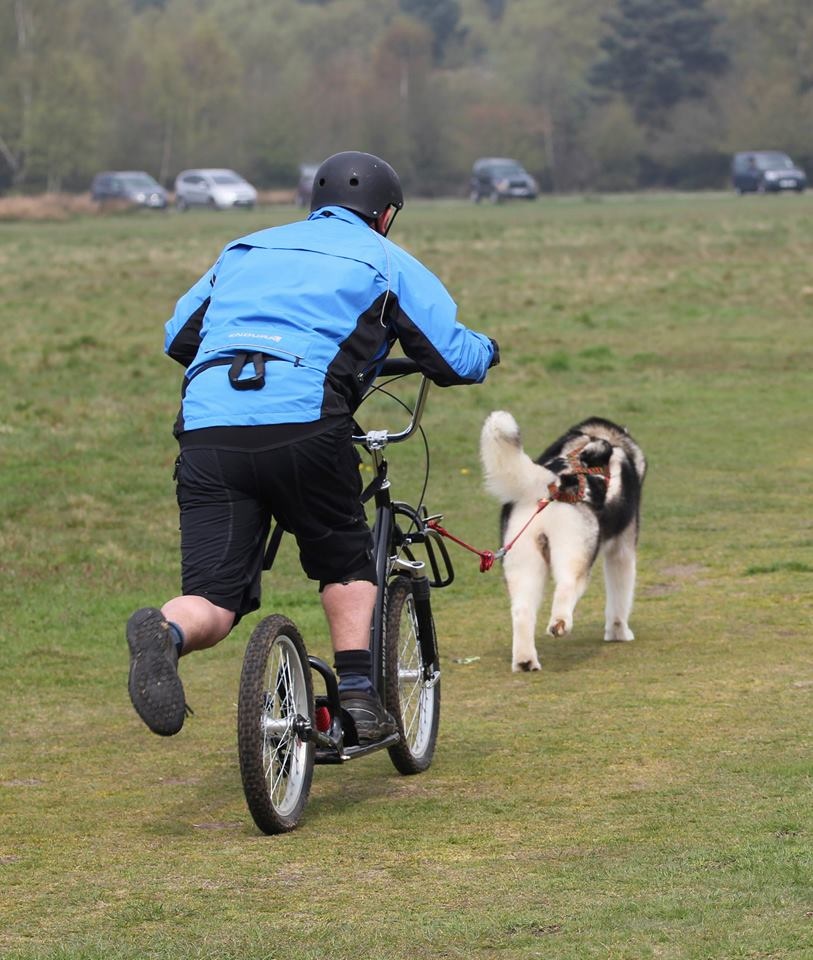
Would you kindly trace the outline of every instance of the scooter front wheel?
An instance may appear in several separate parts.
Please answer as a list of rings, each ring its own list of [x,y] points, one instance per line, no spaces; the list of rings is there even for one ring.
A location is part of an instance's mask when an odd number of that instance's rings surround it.
[[[440,685],[438,676],[429,684],[426,679],[426,667],[437,668],[437,664],[424,664],[426,642],[422,644],[420,619],[417,613],[413,582],[407,577],[399,576],[392,581],[388,587],[385,635],[385,696],[387,708],[395,720],[400,736],[399,742],[388,749],[390,757],[398,772],[407,775],[423,772],[431,765],[438,735],[440,711]],[[430,613],[428,627],[432,627]]]

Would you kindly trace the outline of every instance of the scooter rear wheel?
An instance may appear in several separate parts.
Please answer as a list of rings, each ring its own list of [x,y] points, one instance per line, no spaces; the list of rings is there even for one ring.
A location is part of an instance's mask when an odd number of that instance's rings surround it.
[[[241,675],[238,704],[238,748],[242,781],[248,808],[258,828],[269,835],[292,831],[301,819],[310,791],[314,765],[314,742],[302,738],[303,730],[312,723],[313,697],[311,673],[304,643],[295,625],[282,615],[272,615],[262,620],[254,630],[247,646]]]

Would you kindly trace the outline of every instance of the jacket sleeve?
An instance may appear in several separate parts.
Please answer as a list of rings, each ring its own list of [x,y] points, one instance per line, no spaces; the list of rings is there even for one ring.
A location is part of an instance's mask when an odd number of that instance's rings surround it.
[[[165,326],[165,337],[164,350],[170,357],[186,367],[194,360],[201,342],[201,328],[211,297],[211,291],[215,278],[216,264],[200,278],[192,288],[178,300],[174,313]]]
[[[478,383],[484,381],[488,369],[495,359],[496,347],[487,335],[470,330],[457,320],[457,306],[440,280],[419,262],[399,249],[397,285],[397,308],[394,312],[395,330],[404,353],[418,364],[425,375],[439,386]]]

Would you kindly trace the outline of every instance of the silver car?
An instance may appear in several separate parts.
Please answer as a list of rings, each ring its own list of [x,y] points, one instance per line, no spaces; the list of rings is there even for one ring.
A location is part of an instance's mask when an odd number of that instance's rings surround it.
[[[243,178],[232,170],[220,168],[202,168],[183,171],[177,177],[175,183],[175,204],[180,211],[195,205],[219,209],[238,207],[251,208],[257,203],[257,190]]]

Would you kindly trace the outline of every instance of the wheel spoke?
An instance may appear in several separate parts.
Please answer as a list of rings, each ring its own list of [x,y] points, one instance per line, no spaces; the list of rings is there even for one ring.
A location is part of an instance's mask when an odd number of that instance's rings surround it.
[[[387,705],[397,722],[401,736],[399,742],[389,749],[390,756],[397,769],[404,774],[422,773],[431,763],[437,738],[440,704],[440,688],[436,676],[431,684],[425,681],[428,664],[424,664],[420,630],[413,590],[413,583],[408,577],[396,577],[389,586],[386,636],[387,675],[386,679]]]
[[[413,600],[410,595],[403,607],[401,641],[399,653],[399,688],[405,739],[411,748],[420,752],[428,710],[427,697],[432,694],[423,687],[422,665]]]
[[[301,681],[296,673],[298,661],[293,659],[289,650],[278,645],[269,664],[269,678],[273,678],[272,691],[266,694],[266,708],[263,717],[263,744],[264,772],[270,798],[275,807],[284,809],[290,792],[294,801],[298,795],[304,767],[304,746],[296,731],[295,721],[300,712],[297,702]]]
[[[286,832],[296,827],[306,804],[313,774],[314,750],[312,742],[302,739],[301,729],[311,716],[312,692],[310,668],[304,643],[294,624],[280,615],[272,615],[260,622],[252,634],[244,659],[238,708],[238,740],[241,774],[248,807],[258,827],[269,834]]]

